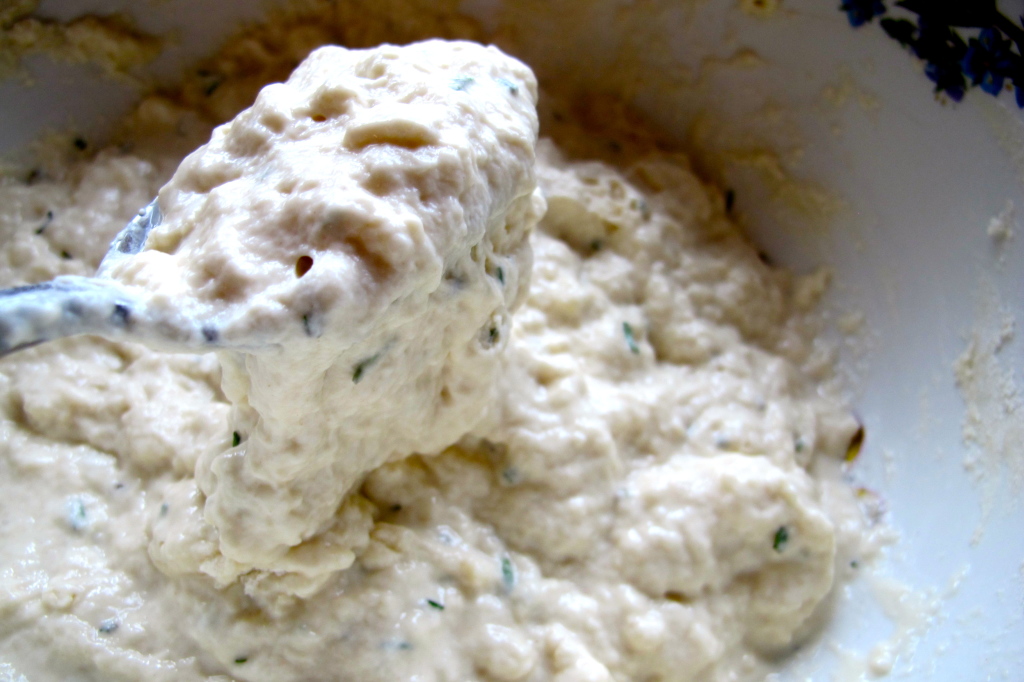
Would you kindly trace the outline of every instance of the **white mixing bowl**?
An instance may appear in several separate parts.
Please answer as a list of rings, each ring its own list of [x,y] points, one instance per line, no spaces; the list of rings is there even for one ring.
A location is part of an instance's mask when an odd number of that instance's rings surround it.
[[[1017,217],[1024,208],[1024,121],[1009,91],[996,98],[974,88],[958,103],[936,95],[920,61],[885,34],[876,21],[854,30],[835,0],[681,0],[674,2],[529,3],[534,10],[580,13],[579,26],[595,25],[592,34],[542,35],[524,42],[524,57],[550,86],[558,72],[594,73],[626,55],[637,68],[630,98],[639,109],[695,152],[699,168],[735,192],[737,212],[770,258],[802,272],[824,265],[835,274],[828,305],[855,407],[866,428],[866,446],[851,471],[855,483],[876,492],[899,539],[875,572],[896,580],[861,579],[840,598],[837,618],[814,652],[792,662],[784,679],[829,679],[843,657],[830,642],[878,660],[895,656],[894,675],[913,681],[1024,680],[1024,408],[1017,390],[1023,383],[1024,347],[1011,320],[1024,314],[1024,240]],[[139,94],[131,86],[101,77],[95,67],[60,65],[38,56],[27,62],[34,84],[12,79],[0,85],[0,151],[10,152],[45,130],[71,128],[99,137]],[[87,12],[134,14],[143,30],[175,34],[175,43],[149,69],[164,78],[211,49],[241,20],[259,16],[264,6],[257,2],[214,3],[191,0],[134,3],[129,0],[55,0],[41,4],[40,13],[66,20]],[[664,40],[644,50],[626,34],[645,21]],[[495,19],[493,4],[479,0],[462,4],[486,25]],[[1020,17],[1024,2],[1001,3],[1005,16]],[[686,67],[668,76],[670,64]]]

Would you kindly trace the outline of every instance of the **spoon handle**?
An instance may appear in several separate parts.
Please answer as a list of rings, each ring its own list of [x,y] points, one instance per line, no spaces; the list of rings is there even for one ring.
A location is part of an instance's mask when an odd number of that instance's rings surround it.
[[[73,276],[63,276],[47,282],[0,290],[0,356],[58,338],[82,334],[95,334],[112,338],[137,335],[143,329],[138,329],[138,312],[143,308],[136,296],[113,280]],[[99,268],[100,272],[112,263],[141,251],[152,228],[159,224],[162,216],[156,199],[139,211],[113,240]]]
[[[113,281],[73,276],[63,276],[47,282],[0,290],[0,356],[54,339],[81,334],[96,334],[109,337],[130,336],[139,302],[127,289]]]
[[[180,315],[153,317],[139,294],[114,280],[101,276],[111,264],[121,259],[131,257],[143,249],[150,231],[160,223],[162,216],[156,199],[140,211],[113,240],[99,268],[99,277],[62,276],[46,282],[0,290],[0,357],[44,342],[73,335],[92,334],[114,339],[131,339],[164,349],[192,351],[211,348],[217,339],[211,328],[203,327]]]

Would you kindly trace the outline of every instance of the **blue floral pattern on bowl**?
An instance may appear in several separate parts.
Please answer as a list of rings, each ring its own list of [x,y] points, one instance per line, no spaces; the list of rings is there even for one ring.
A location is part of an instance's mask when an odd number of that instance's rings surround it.
[[[954,101],[960,102],[969,88],[978,87],[995,97],[1006,88],[1014,90],[1017,106],[1024,109],[1024,29],[999,11],[994,0],[900,0],[894,4],[917,19],[890,17],[884,0],[842,0],[840,9],[846,13],[851,26],[858,28],[879,19],[880,26],[887,34],[923,61],[925,74],[935,85],[935,92],[944,94]],[[966,40],[962,31],[968,31]]]

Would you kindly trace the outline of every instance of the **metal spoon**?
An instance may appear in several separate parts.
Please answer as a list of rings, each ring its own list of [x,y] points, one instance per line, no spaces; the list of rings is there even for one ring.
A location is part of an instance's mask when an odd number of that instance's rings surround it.
[[[166,350],[209,350],[223,346],[214,327],[181,314],[174,316],[151,314],[141,293],[114,280],[101,277],[61,276],[47,282],[0,290],[0,357],[54,339],[83,334],[92,334],[114,339],[136,340]],[[140,211],[113,240],[99,267],[100,274],[113,262],[133,256],[143,249],[150,231],[161,222],[162,215],[156,199]]]

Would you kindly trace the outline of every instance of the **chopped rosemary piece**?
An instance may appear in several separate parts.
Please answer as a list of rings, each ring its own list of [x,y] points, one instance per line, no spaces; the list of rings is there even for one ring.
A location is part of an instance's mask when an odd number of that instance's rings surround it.
[[[54,218],[54,214],[52,210],[47,210],[44,222],[35,230],[35,235],[41,235],[50,224]]]
[[[310,337],[318,337],[321,332],[317,320],[310,315],[312,314],[304,314],[302,317],[303,328],[306,335]]]
[[[446,607],[444,605],[436,601],[431,599],[427,599],[427,604],[435,609],[443,611]]]
[[[369,357],[364,359],[357,363],[353,371],[352,379],[354,383],[359,383],[363,377],[364,373],[378,361],[382,353],[379,352]]]
[[[248,659],[247,657],[238,657],[234,659],[234,663],[239,665],[242,664],[246,663]]]
[[[645,200],[641,199],[639,205],[640,210],[642,219],[645,221],[649,220],[651,218],[652,214],[649,204]]]
[[[502,470],[501,477],[505,484],[510,485],[514,485],[520,482],[521,478],[520,471],[515,467],[511,466]]]
[[[633,328],[628,322],[623,322],[622,326],[627,345],[633,354],[640,354],[640,348],[636,341]]]
[[[232,437],[232,447],[235,447],[239,445],[241,441],[240,433],[234,430]]]
[[[206,69],[197,69],[196,74],[201,81],[200,86],[205,96],[211,96],[221,85],[225,79],[225,75]]]
[[[84,502],[79,498],[71,498],[66,505],[67,519],[70,526],[74,531],[78,531],[82,530],[88,526],[88,517]]]
[[[773,549],[778,552],[782,552],[789,539],[789,532],[785,526],[780,526],[774,535],[773,544]]]
[[[514,587],[516,581],[515,570],[510,558],[506,556],[501,558],[501,569],[503,586],[507,592],[511,592]]]
[[[507,88],[511,95],[516,95],[519,89],[516,84],[504,78],[498,78],[495,80],[506,88]]]

